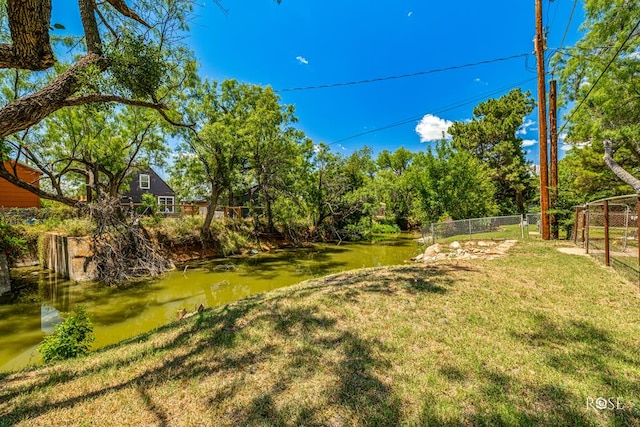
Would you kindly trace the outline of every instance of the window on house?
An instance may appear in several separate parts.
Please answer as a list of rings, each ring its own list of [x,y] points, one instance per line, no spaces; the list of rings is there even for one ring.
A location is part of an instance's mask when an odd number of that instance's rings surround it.
[[[140,189],[149,189],[150,187],[150,176],[147,174],[140,174],[139,177],[139,183]]]
[[[158,211],[162,213],[174,213],[174,197],[172,196],[158,196]]]

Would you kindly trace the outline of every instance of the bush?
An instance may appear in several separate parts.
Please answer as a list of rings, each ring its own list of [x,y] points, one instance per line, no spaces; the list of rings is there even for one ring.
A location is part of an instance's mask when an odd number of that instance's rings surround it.
[[[26,251],[26,242],[21,236],[19,229],[10,225],[0,216],[0,252],[5,253],[10,264],[11,264]]]
[[[396,223],[374,222],[372,226],[372,233],[377,234],[394,234],[402,232],[400,228]]]
[[[44,338],[43,342],[38,346],[38,350],[42,355],[44,362],[46,363],[73,358],[85,355],[89,353],[91,344],[95,338],[93,331],[93,326],[87,315],[84,307],[79,306],[71,313],[66,314],[62,323],[60,323],[52,333]]]

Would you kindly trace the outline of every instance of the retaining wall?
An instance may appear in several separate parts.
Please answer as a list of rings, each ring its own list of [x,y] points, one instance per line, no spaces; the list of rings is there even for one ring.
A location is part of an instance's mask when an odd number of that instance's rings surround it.
[[[68,278],[75,281],[86,281],[95,279],[95,264],[93,260],[93,243],[91,237],[73,237],[65,236],[53,233],[47,233],[45,252],[44,268],[47,268]]]
[[[9,273],[8,262],[7,258],[5,253],[0,253],[0,295],[11,291],[11,285]]]

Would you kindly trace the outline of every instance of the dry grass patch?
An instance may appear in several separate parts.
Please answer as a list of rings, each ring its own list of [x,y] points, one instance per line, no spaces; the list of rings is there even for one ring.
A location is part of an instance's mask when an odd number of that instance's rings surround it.
[[[559,254],[550,243],[521,243],[504,258],[360,270],[332,276],[242,300],[101,351],[86,359],[0,376],[0,425],[403,425],[640,425],[640,330],[637,307],[640,299],[633,285],[587,258]],[[619,398],[625,408],[614,411],[589,408],[587,398]]]

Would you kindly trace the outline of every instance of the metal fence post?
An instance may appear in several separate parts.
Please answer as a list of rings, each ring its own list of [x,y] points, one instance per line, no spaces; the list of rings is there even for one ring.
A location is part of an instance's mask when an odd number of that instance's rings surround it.
[[[431,244],[435,244],[435,240],[434,225],[435,224],[431,223],[431,232],[432,240]]]
[[[469,240],[472,240],[472,234],[471,219],[469,219],[468,222],[469,236]]]
[[[609,232],[609,207],[608,200],[603,201],[604,226],[604,235],[605,243],[604,241],[605,251],[605,265],[610,267],[610,255]]]

